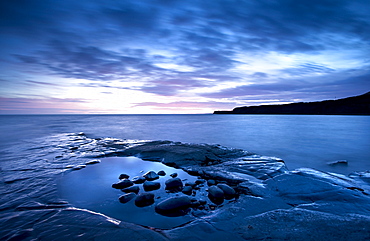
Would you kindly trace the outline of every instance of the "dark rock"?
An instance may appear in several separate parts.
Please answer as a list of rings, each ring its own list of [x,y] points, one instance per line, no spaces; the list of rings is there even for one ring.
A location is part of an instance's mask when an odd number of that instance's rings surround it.
[[[126,193],[133,193],[138,194],[140,189],[138,186],[133,186],[120,190]]]
[[[144,177],[139,177],[137,176],[133,178],[132,181],[133,183],[137,184],[141,184],[145,182],[146,180],[146,178]]]
[[[150,171],[146,173],[142,176],[144,177],[148,180],[151,181],[159,178],[158,174],[153,171]]]
[[[197,184],[201,184],[205,183],[205,180],[203,179],[198,179],[194,182]]]
[[[228,185],[223,183],[221,184],[217,184],[217,187],[221,189],[224,193],[225,199],[230,199],[234,198],[236,193],[234,189]]]
[[[200,202],[196,200],[197,201],[192,201],[190,205],[192,208],[197,208],[201,205]]]
[[[160,183],[158,182],[146,181],[143,185],[143,187],[145,191],[149,191],[158,190],[160,187]]]
[[[346,160],[339,160],[335,161],[326,163],[331,166],[337,166],[339,165],[346,166],[348,165],[348,161]]]
[[[208,202],[205,200],[199,200],[199,201],[201,205],[204,205]]]
[[[166,172],[162,170],[157,173],[159,176],[165,176],[166,174]]]
[[[191,186],[193,189],[197,184],[194,182],[187,182],[186,181],[185,186]]]
[[[92,160],[87,162],[84,164],[87,165],[97,164],[101,162],[100,160]]]
[[[169,175],[174,178],[178,176],[178,174],[177,173],[173,173]]]
[[[130,201],[131,200],[136,197],[136,194],[132,192],[125,194],[119,197],[119,201],[122,203],[126,203]]]
[[[142,193],[137,196],[135,200],[135,205],[138,207],[143,207],[151,205],[154,203],[154,199],[155,195],[152,193]]]
[[[172,197],[165,200],[159,203],[155,206],[155,211],[160,214],[166,216],[173,217],[182,216],[186,214],[191,204],[190,198],[186,196],[183,196],[179,197]]]
[[[181,190],[183,186],[183,184],[180,178],[172,178],[167,180],[166,180],[165,184],[166,186],[165,190],[176,190],[181,191]]]
[[[192,193],[192,187],[190,186],[185,186],[182,190],[183,193],[187,195],[191,195]]]
[[[218,205],[223,203],[224,199],[224,194],[223,190],[216,186],[210,186],[208,190],[208,196],[210,200],[214,203]]]
[[[112,184],[112,187],[118,189],[123,189],[128,187],[133,186],[134,183],[131,181],[127,179],[123,179],[125,180],[122,180],[116,183]]]
[[[128,179],[129,177],[129,175],[127,174],[120,174],[119,179]]]
[[[208,187],[209,186],[216,185],[216,181],[212,179],[209,179],[207,182]]]

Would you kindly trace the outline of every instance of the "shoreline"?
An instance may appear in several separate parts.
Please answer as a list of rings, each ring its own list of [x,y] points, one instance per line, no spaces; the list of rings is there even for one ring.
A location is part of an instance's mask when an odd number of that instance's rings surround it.
[[[370,172],[356,172],[350,176],[323,172],[307,168],[302,168],[290,171],[286,169],[284,162],[277,158],[269,158],[255,155],[239,149],[232,149],[215,145],[182,143],[166,141],[149,141],[133,142],[111,138],[89,138],[81,134],[58,135],[53,139],[48,141],[50,148],[42,149],[39,166],[48,167],[44,169],[38,169],[9,164],[2,167],[2,172],[5,176],[2,186],[4,195],[0,204],[1,212],[0,221],[3,228],[0,233],[2,238],[54,239],[59,240],[67,238],[81,240],[97,238],[129,237],[138,240],[196,240],[209,239],[220,240],[229,239],[238,240],[272,238],[277,240],[284,239],[292,240],[304,237],[311,240],[318,239],[334,240],[365,239],[370,237],[370,231],[365,228],[370,226]],[[180,227],[167,230],[154,229],[119,221],[87,210],[77,209],[58,196],[55,177],[70,170],[65,167],[71,164],[75,166],[82,165],[92,160],[107,156],[135,156],[145,160],[156,161],[191,172],[196,172],[237,185],[246,192],[234,203],[224,206]],[[296,232],[291,232],[292,225],[296,228]]]

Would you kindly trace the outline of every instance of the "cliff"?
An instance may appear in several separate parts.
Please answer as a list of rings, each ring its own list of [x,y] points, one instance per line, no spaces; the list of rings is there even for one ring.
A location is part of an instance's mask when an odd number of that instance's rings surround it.
[[[351,97],[335,100],[328,100],[316,102],[303,102],[287,104],[279,105],[269,105],[253,106],[237,107],[230,111],[215,111],[214,114],[294,114],[317,115],[370,115],[370,91],[362,95]]]

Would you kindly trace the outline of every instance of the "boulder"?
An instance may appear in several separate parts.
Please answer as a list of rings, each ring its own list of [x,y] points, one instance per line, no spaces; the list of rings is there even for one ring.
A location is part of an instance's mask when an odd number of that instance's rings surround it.
[[[146,178],[145,177],[141,177],[137,176],[133,178],[132,181],[133,183],[137,184],[141,184],[145,182],[146,180]]]
[[[208,188],[208,196],[210,200],[214,203],[218,205],[223,203],[224,199],[224,194],[223,190],[216,186],[212,186]]]
[[[145,191],[149,191],[158,190],[160,188],[160,184],[159,182],[147,181],[143,184],[143,187]]]
[[[126,193],[133,193],[138,194],[140,189],[138,186],[133,186],[120,190]]]
[[[131,181],[127,179],[123,179],[125,180],[122,180],[116,183],[112,184],[112,187],[118,189],[123,189],[128,187],[133,186],[134,183]]]
[[[185,186],[191,186],[193,189],[197,184],[194,182],[187,182],[186,181]]]
[[[169,175],[174,178],[178,176],[178,174],[177,173],[173,173]]]
[[[190,186],[185,186],[182,190],[183,193],[187,195],[191,195],[192,193],[192,187]]]
[[[166,174],[166,172],[162,170],[157,173],[159,176],[165,176]]]
[[[216,185],[216,181],[212,179],[209,179],[207,182],[208,187],[209,186]]]
[[[152,193],[142,193],[137,196],[135,200],[135,205],[138,207],[143,207],[151,205],[154,203],[154,196],[156,196]]]
[[[136,194],[132,192],[125,194],[119,197],[119,201],[122,203],[126,203],[130,201],[131,200],[136,197]]]
[[[228,185],[223,183],[221,184],[217,184],[217,187],[221,189],[223,192],[226,200],[234,198],[236,193],[234,189]]]
[[[127,174],[120,174],[119,179],[128,179],[130,176]]]
[[[326,163],[331,166],[340,166],[338,165],[346,166],[348,165],[348,161],[346,160],[339,160],[335,161]]]
[[[179,197],[172,197],[162,201],[155,206],[155,211],[159,214],[166,216],[173,217],[182,216],[186,214],[191,204],[190,198],[186,196],[181,196]]]
[[[198,179],[194,182],[197,184],[201,184],[205,183],[205,180],[203,179]]]
[[[165,190],[176,190],[181,191],[181,190],[183,186],[183,184],[180,178],[172,178],[167,180],[166,180],[165,184],[166,186]]]
[[[145,177],[147,180],[152,181],[159,178],[159,175],[153,171],[150,171],[146,173],[142,176]]]

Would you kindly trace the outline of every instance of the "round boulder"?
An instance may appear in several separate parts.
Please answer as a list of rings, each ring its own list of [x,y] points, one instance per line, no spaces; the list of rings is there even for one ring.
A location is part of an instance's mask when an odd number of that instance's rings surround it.
[[[198,184],[202,184],[206,182],[205,181],[204,179],[198,179],[194,182],[198,185]]]
[[[191,204],[191,201],[189,197],[185,196],[180,196],[182,197],[172,197],[165,200],[159,203],[155,206],[155,211],[159,214],[163,215],[164,216],[173,217],[182,216],[186,214]]]
[[[119,179],[128,179],[129,177],[129,175],[127,174],[120,174]]]
[[[150,171],[146,173],[142,176],[145,177],[147,180],[152,181],[159,178],[159,175],[153,171]]]
[[[137,196],[135,200],[135,205],[138,207],[143,207],[151,205],[154,203],[154,196],[156,196],[152,193],[142,193]]]
[[[218,186],[224,193],[225,199],[230,199],[234,198],[236,193],[234,189],[228,185],[226,184],[217,184],[217,188]]]
[[[145,191],[149,191],[158,190],[160,187],[160,183],[158,182],[146,181],[143,185],[143,187]]]
[[[126,203],[133,199],[135,196],[136,198],[136,194],[132,192],[125,194],[119,197],[119,201],[122,203]]]
[[[133,193],[138,194],[140,189],[138,186],[133,186],[120,190],[126,193]]]
[[[208,187],[209,186],[216,185],[216,181],[212,179],[209,179],[207,182]]]
[[[146,180],[146,178],[144,177],[139,177],[137,176],[133,178],[132,181],[133,183],[137,184],[141,184],[145,182]]]
[[[127,179],[124,179],[116,183],[112,184],[112,187],[118,189],[123,189],[128,187],[133,186],[134,183],[131,181]]]
[[[191,195],[192,193],[192,187],[190,186],[185,186],[182,190],[183,193],[187,195]]]
[[[191,186],[193,189],[197,184],[194,182],[187,182],[186,181],[185,186]]]
[[[208,196],[210,200],[214,203],[218,205],[223,203],[224,199],[224,194],[223,190],[216,186],[212,186],[208,188]]]
[[[166,172],[162,170],[157,173],[159,176],[165,176],[166,174]]]
[[[178,176],[178,174],[177,173],[173,173],[169,175],[174,178]]]
[[[183,186],[183,184],[180,178],[173,178],[166,180],[165,184],[166,188],[164,189],[169,190],[176,190],[181,191],[181,190]]]

